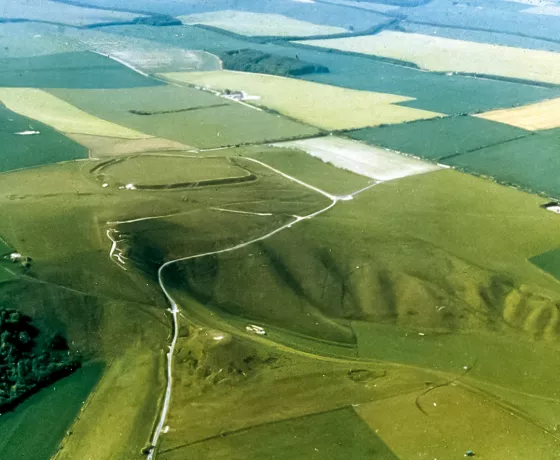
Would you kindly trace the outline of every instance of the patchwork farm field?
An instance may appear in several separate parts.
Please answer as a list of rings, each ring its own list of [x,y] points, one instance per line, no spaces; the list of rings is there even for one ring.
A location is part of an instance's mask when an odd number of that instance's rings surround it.
[[[177,142],[154,137],[131,139],[104,136],[84,134],[78,134],[66,133],[67,136],[88,149],[92,158],[100,158],[113,157],[143,153],[183,151],[195,150],[193,147]]]
[[[376,146],[383,147],[431,160],[439,160],[462,153],[475,150],[492,145],[497,145],[530,135],[531,133],[522,129],[483,119],[467,116],[459,116],[457,117],[449,117],[403,124],[356,130],[345,134],[352,138]]]
[[[553,197],[560,197],[560,185],[557,180],[560,169],[560,160],[558,156],[558,150],[560,143],[560,133],[558,128],[502,144],[488,147],[450,158],[444,162],[450,165],[472,173],[489,176],[500,182],[515,185],[527,190]]]
[[[143,139],[151,136],[107,121],[96,117],[67,103],[63,100],[52,95],[45,91],[32,88],[0,88],[0,101],[13,111],[26,117],[37,120],[61,132],[72,134],[101,135],[127,139]]]
[[[106,57],[90,52],[71,52],[48,55],[4,59],[0,59],[0,87],[65,88],[127,88],[157,86],[163,84],[155,80],[149,79]]]
[[[464,41],[522,48],[556,52],[560,52],[560,43],[553,41],[525,36],[495,31],[474,30],[466,28],[449,27],[412,22],[403,21],[399,24],[405,32],[426,35],[435,35],[446,38]]]
[[[368,178],[336,167],[308,154],[296,146],[290,147],[284,143],[283,145],[271,146],[252,146],[231,150],[231,154],[251,157],[263,162],[285,173],[334,195],[344,195],[371,185],[372,181]]]
[[[294,20],[304,21],[318,25],[345,28],[353,27],[358,31],[366,30],[387,22],[387,17],[372,11],[356,10],[347,8],[334,4],[322,4],[319,8],[314,4],[306,2],[299,2],[295,5],[281,0],[269,0],[265,3],[256,3],[251,0],[241,0],[234,3],[229,0],[215,0],[204,2],[189,0],[178,2],[174,0],[162,0],[154,4],[153,0],[137,0],[134,4],[134,9],[140,12],[154,11],[160,14],[167,14],[175,16],[182,16],[194,14],[210,14],[234,9],[241,12],[250,12],[258,14],[273,14],[285,16]],[[122,0],[97,0],[94,5],[127,10],[131,7]]]
[[[428,173],[439,169],[436,165],[402,155],[384,149],[372,147],[362,143],[342,138],[329,136],[327,137],[273,144],[274,146],[300,149],[315,157],[336,167],[380,181],[392,180],[412,175]]]
[[[398,123],[413,120],[437,117],[441,114],[396,105],[412,99],[390,94],[357,91],[277,76],[228,71],[202,72],[168,73],[163,75],[167,80],[183,82],[217,90],[241,90],[260,98],[252,103],[260,105],[279,112],[290,117],[321,128],[331,130],[373,126],[385,123]]]
[[[302,41],[303,44],[357,53],[374,55],[411,62],[424,69],[442,72],[460,72],[470,74],[490,75],[530,81],[560,84],[560,57],[557,53],[464,41],[418,34],[389,31],[384,31],[379,34],[370,36]]]
[[[295,36],[297,37],[319,35],[329,35],[349,32],[346,28],[315,24],[305,21],[294,19],[278,14],[254,13],[245,11],[227,10],[222,11],[194,14],[179,17],[184,24],[189,25],[200,24],[214,27],[236,33],[241,35],[254,36]]]
[[[305,75],[303,79],[345,88],[399,95],[416,99],[403,104],[410,107],[447,114],[471,113],[509,107],[519,104],[527,104],[560,96],[560,90],[508,82],[474,78],[458,75],[447,76],[396,65],[366,56],[346,54],[316,47],[273,44],[261,44],[193,26],[154,28],[147,28],[139,26],[105,27],[105,32],[151,40],[165,45],[187,49],[205,50],[217,54],[221,52],[249,48],[272,54],[294,58],[298,56],[301,60],[329,67],[329,73]]]
[[[533,131],[551,129],[560,127],[560,117],[559,113],[560,107],[560,99],[554,99],[525,106],[499,110],[478,114],[476,116],[484,119],[506,124],[524,129]]]
[[[51,94],[88,113],[121,126],[143,133],[201,148],[212,148],[240,144],[271,141],[286,138],[295,138],[309,136],[319,133],[316,128],[306,126],[288,119],[253,109],[206,92],[191,88],[167,85],[158,87],[121,90],[87,90],[54,89],[49,90]]]
[[[383,442],[373,434],[369,428],[356,414],[352,408],[345,408],[255,427],[223,437],[219,436],[185,447],[160,452],[159,457],[168,460],[182,459],[186,457],[217,459],[223,460],[235,458],[253,458],[282,459],[288,457],[292,459],[340,459],[352,452],[352,458],[363,460],[374,458],[381,460],[396,460],[397,458]]]
[[[546,40],[557,40],[558,17],[527,13],[535,4],[523,2],[495,1],[472,2],[468,5],[458,4],[451,5],[445,0],[431,1],[420,8],[403,8],[399,11],[406,16],[408,21],[440,26],[454,27],[460,29],[467,29],[500,32],[515,36],[524,36]]]
[[[130,21],[139,16],[131,13],[112,11],[105,11],[93,8],[89,8],[47,0],[34,0],[31,2],[23,2],[15,0],[4,0],[2,7],[0,19],[14,19],[37,20],[43,22],[51,22],[74,26],[81,26],[100,23]]]
[[[3,147],[0,159],[0,173],[16,169],[27,168],[52,163],[87,158],[87,149],[44,124],[20,115],[7,109],[4,105],[0,104],[0,142]],[[2,89],[0,89],[0,101],[4,101],[2,94]],[[0,253],[2,247],[0,242]]]

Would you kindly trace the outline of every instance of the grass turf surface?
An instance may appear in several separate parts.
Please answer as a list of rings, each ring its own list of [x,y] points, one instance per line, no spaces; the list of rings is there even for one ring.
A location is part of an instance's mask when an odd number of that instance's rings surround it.
[[[154,155],[142,155],[107,164],[96,172],[100,175],[99,180],[110,183],[117,183],[141,185],[151,185],[162,186],[174,184],[193,183],[200,181],[240,178],[251,174],[225,158],[193,158],[185,157],[175,154],[163,154],[158,156]]]
[[[88,154],[87,149],[56,131],[51,127],[13,112],[0,103],[0,142],[3,147],[0,162],[0,172],[17,169],[33,167],[51,163],[87,158]],[[26,131],[39,131],[39,134],[25,135],[18,135],[17,133]],[[0,253],[2,248],[0,243]]]
[[[160,451],[157,456],[164,460],[174,460],[188,458],[200,458],[220,460],[239,460],[249,458],[265,458],[269,460],[294,459],[312,459],[341,460],[349,458],[360,460],[397,460],[397,458],[383,442],[356,414],[352,408],[344,408],[320,414],[309,415],[304,417],[258,426],[205,441],[171,451]]]
[[[2,414],[0,422],[0,453],[3,458],[13,460],[49,460],[55,452],[60,442],[82,408],[90,393],[98,382],[104,367],[98,363],[86,364],[86,365],[67,377],[42,390],[17,407],[14,411]]]
[[[478,149],[490,145],[502,143],[520,137],[530,135],[530,132],[517,128],[499,123],[467,116],[459,116],[374,128],[367,128],[346,133],[350,137],[370,144],[388,148],[430,160],[437,160],[452,155]]]

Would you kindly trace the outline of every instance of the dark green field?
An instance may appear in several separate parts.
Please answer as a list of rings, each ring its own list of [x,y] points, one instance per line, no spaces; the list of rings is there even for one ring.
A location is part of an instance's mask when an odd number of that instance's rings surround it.
[[[11,170],[31,167],[64,161],[87,158],[88,154],[87,149],[56,131],[51,127],[8,110],[4,105],[0,104],[0,143],[2,147],[2,154],[0,158],[0,173]],[[39,130],[40,134],[30,135],[18,135],[14,133]]]
[[[553,197],[560,197],[560,154],[560,129],[554,129],[513,141],[467,153],[446,160],[445,163],[463,170],[467,172],[489,176],[503,183],[515,185],[527,190]]]
[[[160,82],[147,78],[108,58],[91,52],[71,52],[25,58],[0,59],[0,87],[68,88],[82,88],[86,89],[99,88],[122,88],[145,87],[163,85]]]
[[[164,460],[176,460],[190,458],[213,460],[234,460],[249,459],[283,460],[287,459],[302,460],[347,460],[351,452],[352,460],[397,460],[397,458],[383,442],[357,415],[352,408],[344,408],[324,413],[258,426],[223,436],[219,436],[181,448],[159,452],[158,457]]]
[[[560,281],[560,247],[559,249],[555,249],[536,256],[529,259],[533,264],[545,271],[549,273],[553,276]]]
[[[78,414],[88,396],[99,380],[103,370],[103,366],[97,362],[82,367],[71,375],[42,390],[17,407],[13,412],[4,413],[0,418],[0,450],[3,459],[16,460],[49,460],[56,451],[60,442]]]
[[[310,127],[286,118],[253,109],[200,90],[169,85],[160,87],[112,90],[50,90],[52,94],[93,115],[145,133],[202,148],[211,148],[249,143],[255,143],[316,135],[320,131],[316,128]]]
[[[432,160],[440,160],[448,156],[466,152],[487,146],[502,143],[516,138],[530,135],[531,133],[522,129],[499,123],[468,116],[457,116],[372,128],[366,128],[353,131],[346,135],[358,140],[363,141],[369,144],[385,147],[405,153]]]

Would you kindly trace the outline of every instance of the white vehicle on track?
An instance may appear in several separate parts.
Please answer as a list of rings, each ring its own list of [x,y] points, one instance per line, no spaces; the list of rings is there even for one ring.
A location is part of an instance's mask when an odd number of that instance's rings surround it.
[[[247,325],[246,327],[246,331],[252,333],[263,336],[266,335],[266,331],[261,327],[256,325]]]

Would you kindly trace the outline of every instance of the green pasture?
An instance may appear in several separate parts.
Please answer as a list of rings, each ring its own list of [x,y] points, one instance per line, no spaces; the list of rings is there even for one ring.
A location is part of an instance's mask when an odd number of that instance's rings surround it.
[[[555,250],[548,251],[542,254],[540,254],[529,259],[529,261],[541,269],[555,277],[556,279],[560,280],[560,249],[553,249]]]
[[[0,103],[0,142],[3,146],[0,161],[0,173],[11,170],[26,168],[64,161],[87,158],[88,154],[87,149],[46,125],[13,112]],[[39,134],[25,135],[15,134],[27,131],[39,131]]]
[[[18,406],[14,411],[2,414],[0,418],[0,456],[5,459],[16,460],[49,460],[56,452],[59,444],[71,426],[91,392],[98,382],[103,371],[103,365],[99,363],[91,363],[84,366],[65,378],[40,391]]]
[[[12,252],[13,250],[12,246],[0,236],[0,256],[3,256],[8,254]]]
[[[560,359],[557,349],[548,345],[510,337],[484,333],[469,334],[422,332],[421,328],[409,329],[391,325],[375,324],[363,322],[354,322],[353,326],[357,339],[360,358],[400,363],[449,373],[457,376],[468,375],[469,379],[479,380],[505,388],[548,397],[558,397],[558,389],[554,382],[555,369],[560,365]]]
[[[0,59],[0,87],[66,88],[76,88],[89,89],[100,88],[104,89],[115,88],[126,88],[160,86],[161,82],[143,76],[121,64],[107,57],[91,52],[70,52],[29,57],[11,58]]]
[[[170,86],[121,90],[49,90],[52,94],[89,113],[98,117],[148,134],[202,148],[211,148],[311,136],[317,134],[318,130],[282,117],[253,109],[194,88]]]
[[[306,460],[344,460],[350,458],[358,460],[396,460],[397,458],[381,439],[362,421],[352,408],[342,408],[323,413],[257,426],[181,447],[166,451],[160,451],[157,456],[163,460],[177,460],[187,458],[200,458],[216,460],[238,460],[250,458],[261,458],[269,460],[297,459]]]
[[[353,138],[370,144],[388,148],[427,159],[436,160],[493,145],[500,144],[521,137],[530,135],[531,133],[522,129],[500,123],[467,116],[455,116],[407,123],[355,130],[345,134]]]
[[[450,165],[467,172],[489,176],[500,182],[517,186],[530,191],[556,198],[560,197],[560,183],[558,179],[560,175],[560,157],[558,153],[560,146],[560,129],[552,129],[523,138],[460,155],[444,161]]]
[[[163,186],[177,184],[195,184],[200,181],[207,181],[248,177],[251,173],[236,165],[225,158],[198,158],[169,154],[161,154],[159,155],[142,155],[107,164],[96,171],[99,180],[111,183],[133,184],[143,186]]]
[[[250,157],[263,162],[295,178],[333,194],[347,194],[365,187],[371,183],[370,179],[336,167],[311,156],[303,151],[290,148],[285,148],[266,146],[251,146],[228,151],[233,155],[237,154]]]
[[[0,261],[0,283],[8,281],[12,281],[17,279],[17,275],[16,275],[11,271],[9,269],[8,263],[4,262],[5,261]]]
[[[186,49],[200,49],[219,54],[228,51],[249,48],[276,55],[299,59],[329,68],[329,73],[304,75],[304,79],[332,85],[361,90],[381,92],[417,98],[402,105],[436,112],[450,114],[471,113],[526,104],[560,96],[560,88],[547,88],[496,80],[479,79],[458,75],[448,75],[422,71],[411,67],[397,65],[369,57],[287,44],[265,44],[249,39],[243,39],[203,28],[194,26],[149,28],[141,26],[104,27],[105,32],[151,40],[168,45]]]

